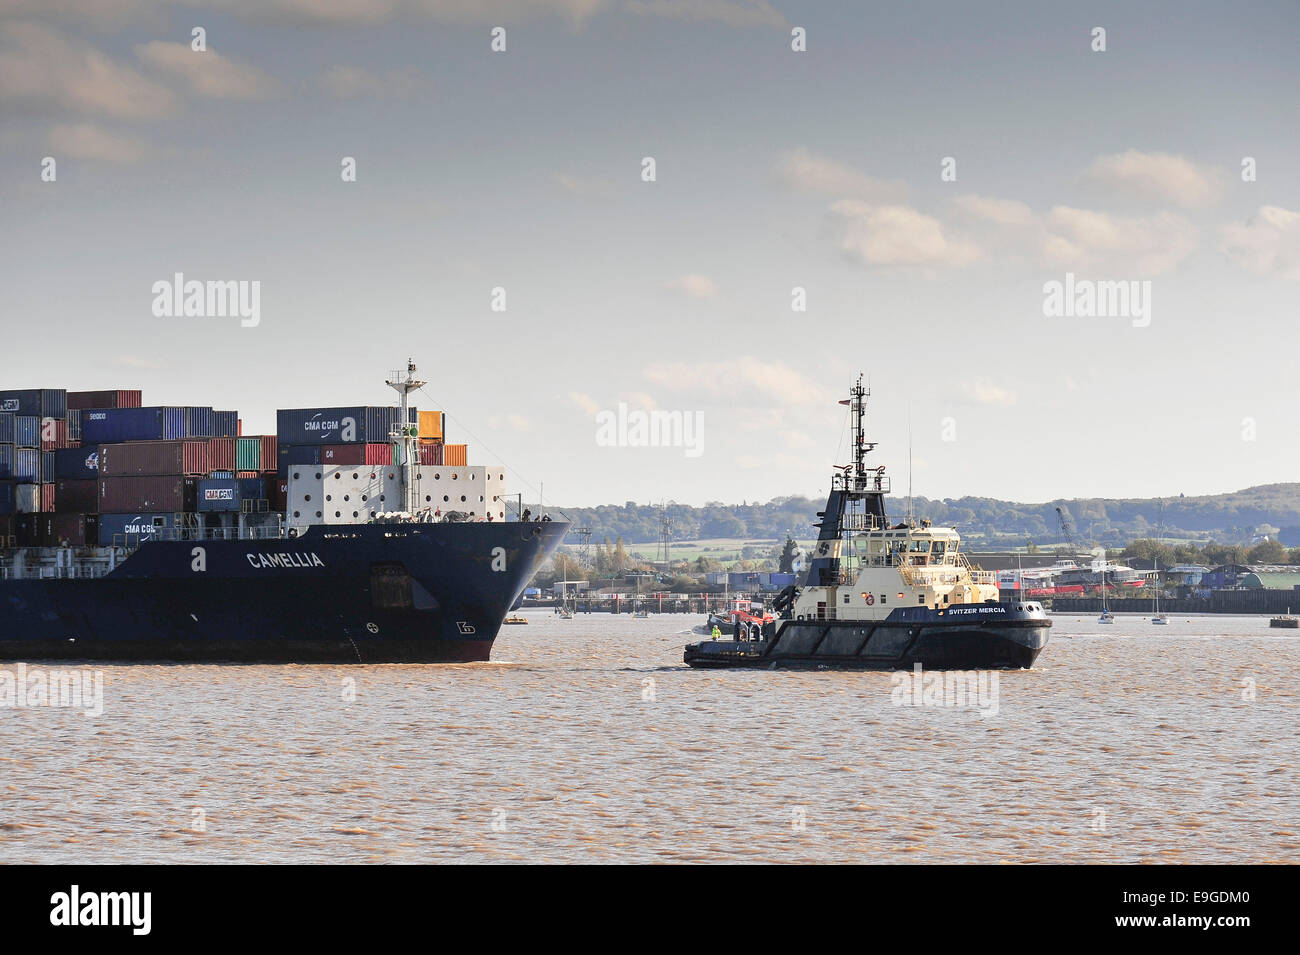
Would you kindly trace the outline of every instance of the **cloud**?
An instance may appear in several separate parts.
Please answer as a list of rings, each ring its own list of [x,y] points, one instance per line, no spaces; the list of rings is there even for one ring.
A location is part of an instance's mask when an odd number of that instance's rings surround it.
[[[687,274],[667,282],[665,287],[683,292],[690,297],[703,299],[714,297],[718,291],[714,282],[706,276],[695,274]]]
[[[170,91],[128,66],[120,64],[87,44],[40,24],[24,22],[0,22],[0,99],[29,104],[40,109],[133,120],[159,117],[172,111],[177,100]]]
[[[851,256],[870,266],[965,266],[982,258],[979,248],[969,242],[949,238],[939,220],[908,206],[876,206],[856,200],[845,199],[832,204],[831,211],[841,220],[840,249]]]
[[[1006,226],[1028,226],[1037,223],[1037,216],[1027,204],[1016,200],[993,198],[970,194],[957,197],[953,202],[959,211],[970,217]]]
[[[559,16],[576,24],[581,23],[607,7],[611,0],[229,0],[229,12],[244,19],[288,24],[331,25],[375,25],[389,22],[422,19],[469,24],[501,25],[537,19],[547,16]]]
[[[531,422],[529,418],[517,414],[512,413],[504,415],[490,415],[487,420],[490,427],[496,430],[509,430],[519,432],[526,432],[531,430]]]
[[[1057,205],[1045,217],[1046,236],[1042,252],[1054,264],[1078,268],[1102,265],[1136,270],[1141,274],[1159,274],[1173,269],[1196,249],[1198,231],[1186,220],[1169,212],[1147,217],[1118,217],[1106,213]]]
[[[205,98],[227,100],[257,100],[269,98],[280,90],[279,82],[255,66],[225,57],[211,50],[196,52],[186,43],[155,41],[133,47],[137,57],[148,66],[182,81],[194,94]]]
[[[1083,173],[1082,182],[1129,196],[1169,203],[1187,208],[1201,207],[1211,204],[1218,198],[1220,191],[1214,172],[1183,157],[1157,152],[1146,153],[1131,149],[1126,152],[1098,157]]]
[[[562,173],[558,173],[552,176],[552,181],[571,194],[585,198],[600,199],[612,199],[616,193],[614,185],[610,181]]]
[[[421,82],[419,73],[412,68],[391,70],[381,74],[375,74],[361,67],[347,66],[334,66],[317,76],[317,85],[331,96],[342,99],[350,99],[364,97],[405,96],[416,90]]]
[[[581,392],[569,391],[566,396],[567,400],[573,405],[586,414],[594,417],[601,409],[601,405],[591,396]]]
[[[1230,261],[1254,274],[1300,280],[1300,212],[1274,206],[1262,206],[1247,223],[1225,226],[1221,233],[1221,250]]]
[[[963,386],[964,395],[970,400],[980,405],[1009,407],[1015,405],[1017,401],[1016,393],[1000,386],[987,379],[977,378]]]
[[[833,400],[825,388],[796,371],[778,363],[768,362],[753,356],[740,356],[726,359],[725,366],[717,362],[687,363],[653,363],[646,366],[643,373],[646,380],[661,387],[682,391],[694,391],[732,400],[742,397],[747,401],[769,400],[780,406],[829,402]]]
[[[738,27],[783,27],[787,25],[785,17],[765,0],[628,0],[624,4],[624,9],[633,14],[697,21],[714,21]]]
[[[887,201],[899,200],[906,195],[907,187],[902,181],[876,179],[838,161],[815,155],[803,148],[787,154],[778,161],[775,171],[778,180],[788,187],[801,192],[828,194],[841,198],[854,198]]]
[[[55,158],[67,157],[125,163],[135,162],[146,154],[146,146],[137,139],[112,133],[91,123],[57,124],[50,129],[48,139]]]

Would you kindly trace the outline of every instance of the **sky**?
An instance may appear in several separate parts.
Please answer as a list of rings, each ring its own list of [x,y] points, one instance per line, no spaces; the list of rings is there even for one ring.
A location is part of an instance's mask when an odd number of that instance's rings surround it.
[[[1300,309],[1300,4],[1280,3],[787,3],[780,0],[0,0],[0,324],[4,387],[143,388],[146,404],[204,404],[241,410],[246,434],[274,430],[275,408],[392,403],[384,377],[412,357],[429,381],[419,405],[448,412],[448,441],[469,443],[470,463],[506,463],[510,489],[557,504],[740,502],[825,493],[832,465],[846,461],[844,396],[860,372],[870,382],[873,461],[918,495],[1022,500],[1218,493],[1300,476],[1296,391]],[[158,315],[155,282],[258,282],[256,324],[234,315]],[[657,411],[695,427],[638,447],[637,416]],[[1051,285],[1058,282],[1073,307],[1053,309]]]

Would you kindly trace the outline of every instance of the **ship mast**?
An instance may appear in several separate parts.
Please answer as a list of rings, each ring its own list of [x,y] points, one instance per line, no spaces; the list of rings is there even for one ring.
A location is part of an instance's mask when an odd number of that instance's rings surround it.
[[[396,425],[390,433],[390,441],[396,447],[401,449],[402,458],[398,472],[401,476],[403,511],[414,516],[418,506],[418,496],[415,477],[418,463],[418,426],[409,421],[409,394],[428,383],[418,376],[415,363],[409,359],[406,372],[398,371],[392,373],[386,383],[398,393],[400,413]]]

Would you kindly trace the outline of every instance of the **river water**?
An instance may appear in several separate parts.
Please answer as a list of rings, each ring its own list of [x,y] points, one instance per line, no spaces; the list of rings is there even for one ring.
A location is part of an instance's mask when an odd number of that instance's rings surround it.
[[[890,673],[691,671],[679,662],[694,617],[583,616],[561,621],[549,613],[530,613],[530,626],[504,628],[491,663],[459,666],[104,666],[103,715],[39,706],[0,709],[0,861],[5,862],[760,862],[1294,862],[1300,859],[1300,802],[1297,798],[1299,632],[1268,629],[1265,618],[1175,617],[1165,629],[1134,615],[1104,628],[1091,616],[1060,616],[1035,670],[997,673],[996,696],[918,707]]]

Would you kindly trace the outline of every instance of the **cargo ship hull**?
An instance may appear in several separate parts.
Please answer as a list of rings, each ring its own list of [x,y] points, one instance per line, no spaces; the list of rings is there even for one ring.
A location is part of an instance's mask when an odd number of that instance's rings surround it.
[[[314,526],[292,539],[146,541],[109,574],[95,579],[15,579],[0,581],[0,660],[64,659],[135,662],[433,663],[487,661],[501,623],[535,571],[564,538],[567,523],[456,522]]]
[[[1003,603],[952,607],[942,612],[919,607],[894,612],[885,620],[782,620],[772,637],[758,641],[707,641],[687,646],[683,662],[698,668],[827,669],[875,670],[925,669],[958,670],[1030,668],[1046,644],[1051,623],[1042,608],[1027,609],[1022,605]]]

